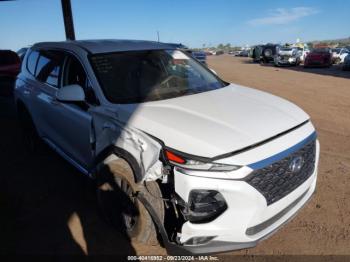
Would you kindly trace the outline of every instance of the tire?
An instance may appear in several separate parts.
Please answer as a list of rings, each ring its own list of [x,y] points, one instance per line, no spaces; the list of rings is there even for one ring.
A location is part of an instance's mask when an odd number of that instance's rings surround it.
[[[103,214],[109,223],[122,231],[132,242],[153,245],[159,244],[156,227],[151,216],[144,206],[135,196],[135,192],[142,192],[147,201],[151,203],[159,218],[163,223],[164,219],[164,208],[161,191],[156,181],[146,182],[146,184],[135,183],[134,177],[134,173],[128,162],[121,158],[106,163],[101,170],[97,178],[97,193],[98,203]]]
[[[270,49],[265,49],[264,52],[264,56],[267,57],[271,57],[273,53],[274,52]]]

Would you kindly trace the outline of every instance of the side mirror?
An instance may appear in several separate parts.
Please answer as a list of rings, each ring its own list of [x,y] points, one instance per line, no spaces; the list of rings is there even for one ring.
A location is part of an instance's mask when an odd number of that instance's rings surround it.
[[[209,68],[211,72],[213,72],[216,76],[217,74],[218,73],[214,70],[210,68]]]
[[[57,92],[56,96],[57,100],[64,102],[80,102],[85,101],[85,94],[83,89],[80,85],[74,84],[73,85],[69,85],[61,87]]]

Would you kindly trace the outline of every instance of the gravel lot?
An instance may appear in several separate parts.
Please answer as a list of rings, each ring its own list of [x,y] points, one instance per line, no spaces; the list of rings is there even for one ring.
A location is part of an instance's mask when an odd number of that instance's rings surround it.
[[[350,72],[343,72],[336,68],[326,69],[278,68],[250,63],[249,59],[223,55],[208,57],[208,63],[221,77],[227,81],[260,89],[285,98],[302,107],[311,117],[317,129],[321,145],[321,155],[317,191],[311,202],[303,209],[295,219],[270,238],[259,244],[256,248],[229,253],[249,255],[259,254],[294,255],[298,254],[319,255],[350,254],[350,160]],[[92,184],[58,156],[50,151],[39,157],[24,154],[18,134],[18,127],[10,98],[0,97],[0,156],[2,168],[0,175],[0,254],[44,254],[55,255],[59,254],[92,255],[139,254],[146,255],[165,254],[164,248],[156,247],[134,246],[119,234],[117,230],[107,225],[98,212]]]

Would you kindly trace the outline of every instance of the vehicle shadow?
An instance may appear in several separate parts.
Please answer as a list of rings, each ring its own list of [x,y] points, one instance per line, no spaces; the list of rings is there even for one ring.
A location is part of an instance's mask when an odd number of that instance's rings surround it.
[[[0,97],[0,168],[0,256],[45,255],[55,257],[78,256],[109,257],[117,258],[121,256],[125,259],[125,255],[134,255],[135,251],[130,240],[123,233],[126,229],[112,227],[103,219],[98,207],[95,191],[95,186],[92,180],[82,175],[69,164],[48,148],[41,155],[31,155],[26,153],[21,142],[17,120],[14,109],[12,97]],[[122,215],[123,209],[117,214]]]
[[[292,71],[309,73],[313,74],[317,74],[327,76],[339,77],[344,78],[350,79],[350,72],[342,70],[341,65],[333,65],[329,68],[316,68],[318,67],[310,68],[305,68],[302,66],[286,67],[282,67],[285,69],[292,70]]]
[[[298,66],[287,66],[277,67],[275,68],[281,69],[292,70],[292,71],[316,74],[328,76],[339,77],[350,79],[350,72],[348,71],[343,71],[342,69],[342,65],[333,65],[329,68],[313,67],[308,68],[304,68],[302,64]],[[240,60],[238,61],[243,64],[250,64],[261,65],[257,62],[253,62],[252,58],[235,58]],[[264,64],[260,66],[273,67],[275,66],[271,63],[269,64]]]

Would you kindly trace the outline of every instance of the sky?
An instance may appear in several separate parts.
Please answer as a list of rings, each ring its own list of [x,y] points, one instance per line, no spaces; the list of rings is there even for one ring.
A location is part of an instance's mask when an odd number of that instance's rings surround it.
[[[332,39],[350,37],[350,0],[344,0],[263,0],[236,1],[231,0],[108,0],[71,0],[74,19],[76,39],[132,39],[157,40],[157,31],[159,31],[160,41],[180,43],[193,47],[214,46],[229,43],[235,46],[240,46],[271,42],[277,43],[294,42],[298,38],[304,41]],[[15,50],[42,41],[58,41],[65,40],[64,27],[60,0],[28,0],[6,1],[0,0],[0,49],[10,49]]]

